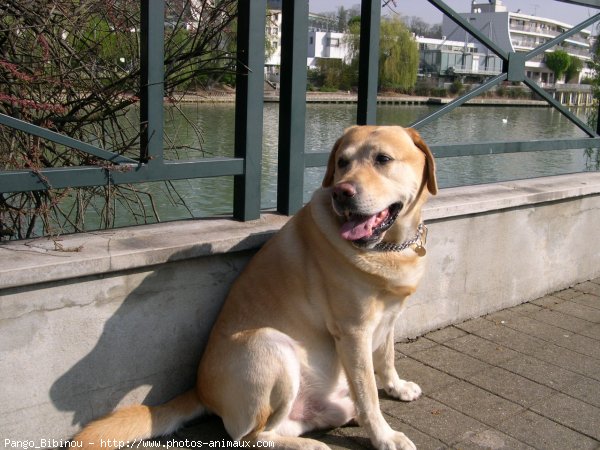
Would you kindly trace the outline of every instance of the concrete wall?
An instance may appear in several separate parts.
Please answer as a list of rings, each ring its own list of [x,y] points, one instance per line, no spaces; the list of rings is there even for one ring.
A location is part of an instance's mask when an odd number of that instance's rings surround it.
[[[46,239],[0,245],[0,439],[33,440],[38,446],[42,439],[68,439],[84,423],[119,406],[135,402],[159,403],[191,386],[206,337],[229,286],[256,249],[287,219],[266,213],[259,221],[244,224],[225,220],[190,221],[62,237],[60,243],[64,251],[56,251],[54,241]],[[429,202],[425,214],[429,229],[429,269],[419,291],[409,303],[398,329],[398,338],[413,337],[436,328],[530,300],[575,283],[600,276],[600,173],[584,174],[444,190]]]
[[[600,274],[600,234],[597,229],[600,218],[600,173],[543,178],[523,181],[444,190],[439,198],[434,198],[429,204],[426,215],[430,236],[428,244],[429,268],[417,292],[405,311],[403,324],[398,324],[397,338],[417,336],[426,331],[462,321],[537,298]]]

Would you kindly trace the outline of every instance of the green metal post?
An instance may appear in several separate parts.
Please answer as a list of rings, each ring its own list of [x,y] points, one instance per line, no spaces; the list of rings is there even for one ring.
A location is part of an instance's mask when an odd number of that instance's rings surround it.
[[[359,57],[359,68],[357,118],[357,125],[376,124],[377,91],[378,79],[378,65],[380,32],[381,0],[362,0],[361,5],[360,40]]]
[[[244,221],[256,219],[260,216],[261,191],[260,191],[262,151],[263,107],[264,85],[264,61],[266,0],[247,0],[238,2],[237,54],[238,58],[236,85],[235,142],[235,157],[244,158],[244,175],[234,176],[234,219]]]
[[[278,180],[277,189],[277,211],[283,214],[290,215],[298,211],[303,203],[305,129],[307,72],[306,65],[307,56],[308,0],[283,0],[282,20],[281,77],[279,135]]]
[[[141,71],[140,124],[142,128],[141,145],[141,161],[150,164],[162,163],[163,157],[164,114],[163,109],[164,87],[164,32],[165,4],[164,0],[143,0],[141,4]]]

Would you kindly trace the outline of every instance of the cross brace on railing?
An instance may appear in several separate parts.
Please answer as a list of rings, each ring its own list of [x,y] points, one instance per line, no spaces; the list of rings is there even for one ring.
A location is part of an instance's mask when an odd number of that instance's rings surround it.
[[[527,53],[508,52],[499,47],[464,18],[453,10],[441,0],[427,0],[488,48],[498,54],[504,61],[503,74],[489,80],[478,88],[460,97],[442,108],[442,112],[437,111],[410,125],[417,128],[421,127],[434,120],[442,114],[449,112],[461,105],[466,101],[488,90],[503,81],[522,82],[564,115],[579,128],[592,138],[597,138],[597,133],[572,113],[569,109],[553,98],[532,80],[527,77],[525,69],[527,61],[560,43],[571,36],[600,20],[600,13],[595,15]],[[595,7],[600,8],[596,2]]]

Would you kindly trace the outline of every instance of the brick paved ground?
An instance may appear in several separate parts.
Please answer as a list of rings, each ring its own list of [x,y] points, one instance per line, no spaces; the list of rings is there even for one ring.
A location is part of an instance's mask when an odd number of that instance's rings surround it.
[[[392,427],[407,434],[420,450],[439,449],[558,449],[565,450],[600,449],[600,278],[525,304],[430,333],[412,342],[397,344],[397,367],[401,377],[418,382],[425,394],[415,402],[407,403],[392,400],[381,394],[381,408]],[[346,427],[310,435],[337,449],[356,449],[371,448],[364,430],[359,427]],[[227,439],[220,420],[212,418],[184,428],[171,438],[203,441]]]

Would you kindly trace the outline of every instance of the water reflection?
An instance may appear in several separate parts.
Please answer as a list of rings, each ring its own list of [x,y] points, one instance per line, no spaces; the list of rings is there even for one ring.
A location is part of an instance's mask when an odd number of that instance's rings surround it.
[[[492,107],[461,107],[422,128],[421,133],[428,144],[531,140],[585,136],[583,132],[553,108]],[[466,157],[438,158],[438,179],[441,187],[464,185],[575,172],[585,170],[585,157],[582,149]],[[232,156],[234,152],[234,104],[183,104],[181,110],[166,114],[166,134],[170,139],[169,144],[177,143],[176,148],[165,155],[169,159],[199,158],[205,156]],[[150,183],[143,187],[153,193],[155,204],[162,220],[230,213],[233,198],[232,177],[175,181],[170,184],[175,190],[158,183]],[[306,151],[328,151],[345,128],[356,122],[356,105],[347,104],[307,104],[305,142]],[[262,206],[267,209],[276,205],[278,126],[278,104],[268,103],[264,107],[262,189]],[[381,105],[377,110],[378,123],[408,126],[437,107],[412,105]],[[309,199],[314,189],[320,185],[325,168],[312,168],[305,171],[305,200]],[[585,120],[585,111],[579,111],[580,116]]]

